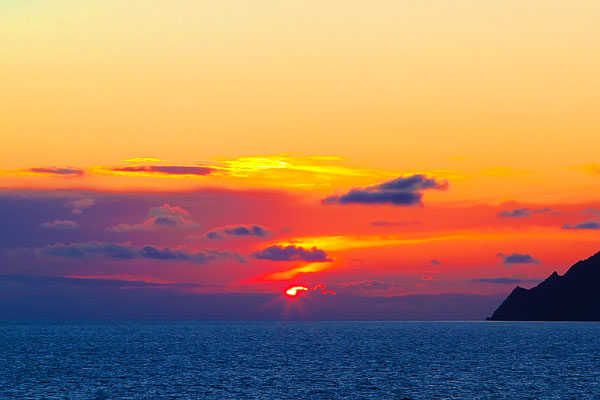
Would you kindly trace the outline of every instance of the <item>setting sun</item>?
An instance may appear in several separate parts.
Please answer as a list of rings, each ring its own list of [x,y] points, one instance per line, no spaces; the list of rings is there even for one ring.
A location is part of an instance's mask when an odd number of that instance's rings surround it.
[[[301,292],[310,290],[306,287],[302,286],[295,286],[290,288],[285,291],[285,294],[291,297],[294,297],[298,295],[300,291]]]

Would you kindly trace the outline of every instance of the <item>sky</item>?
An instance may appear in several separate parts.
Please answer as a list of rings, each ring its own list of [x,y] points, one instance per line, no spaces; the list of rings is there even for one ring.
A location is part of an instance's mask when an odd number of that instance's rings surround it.
[[[5,317],[81,316],[94,308],[101,317],[314,318],[484,318],[517,285],[528,288],[600,250],[600,112],[599,2],[595,1],[368,1],[111,1],[9,1],[0,3],[0,73],[4,80],[0,101],[0,299]],[[285,296],[286,289],[304,286],[297,296]]]

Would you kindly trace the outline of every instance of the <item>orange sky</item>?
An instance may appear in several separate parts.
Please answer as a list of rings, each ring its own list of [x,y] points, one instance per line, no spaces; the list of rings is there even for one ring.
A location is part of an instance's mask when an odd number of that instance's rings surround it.
[[[469,279],[508,276],[540,278],[598,250],[598,229],[562,229],[583,222],[599,222],[600,216],[585,211],[600,204],[600,112],[600,24],[600,3],[596,1],[385,1],[264,1],[248,3],[233,1],[72,1],[54,3],[6,2],[0,6],[0,73],[4,81],[0,102],[0,187],[7,191],[61,189],[124,194],[232,190],[237,193],[278,193],[295,204],[293,211],[284,200],[241,222],[277,225],[278,218],[293,223],[292,230],[258,242],[239,244],[241,252],[258,251],[270,245],[318,247],[334,258],[330,263],[250,263],[254,271],[232,265],[230,272],[201,277],[182,267],[169,275],[155,270],[156,277],[244,285],[305,277],[303,282],[391,279],[396,275],[435,278],[400,285],[405,292],[494,291],[494,286],[464,285]],[[323,199],[418,174],[449,184],[447,190],[423,190],[421,206],[321,204]],[[538,262],[507,267],[497,254],[529,254]],[[527,208],[527,215],[501,218],[500,212]],[[152,239],[157,246],[164,237],[159,234]]]

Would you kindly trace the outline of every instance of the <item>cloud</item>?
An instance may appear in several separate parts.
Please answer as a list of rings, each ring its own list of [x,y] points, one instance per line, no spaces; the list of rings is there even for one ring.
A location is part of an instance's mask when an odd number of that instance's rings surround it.
[[[69,319],[93,320],[130,319],[159,320],[171,319],[188,320],[281,320],[283,315],[287,320],[353,320],[419,320],[482,320],[493,311],[507,294],[491,295],[455,294],[429,295],[425,294],[401,296],[377,295],[373,296],[341,294],[335,296],[315,294],[302,303],[302,307],[289,307],[289,302],[281,300],[281,293],[215,293],[205,294],[183,293],[179,290],[147,290],[143,287],[124,290],[114,287],[89,287],[85,290],[69,285],[16,285],[9,282],[0,282],[0,289],[4,292],[0,299],[0,318],[4,320]]]
[[[129,224],[123,223],[113,227],[109,228],[109,230],[120,232],[123,231],[147,231],[165,228],[194,228],[198,226],[192,221],[189,211],[177,206],[172,206],[168,204],[164,204],[159,207],[154,207],[150,209],[145,219],[141,222],[137,224]]]
[[[271,231],[263,227],[253,224],[255,225],[247,225],[229,226],[219,229],[207,232],[205,236],[210,239],[223,239],[227,236],[242,236],[269,237],[272,233]]]
[[[433,259],[431,261],[430,259],[430,264],[433,265],[440,265],[442,264],[439,260]]]
[[[580,211],[583,214],[591,214],[600,217],[600,209],[598,209],[594,207],[590,207]]]
[[[166,176],[170,175],[175,176],[207,176],[219,169],[210,166],[196,165],[133,165],[131,166],[105,167],[95,168],[95,171],[107,173],[113,173],[127,175],[161,175]]]
[[[540,263],[540,261],[534,258],[528,254],[521,254],[517,253],[509,254],[498,253],[497,256],[502,258],[504,264],[521,264]]]
[[[594,208],[595,207],[590,207],[586,209],[581,211],[582,214],[591,214],[596,216],[600,216],[600,209]]]
[[[389,204],[397,206],[408,206],[421,205],[422,191],[428,189],[446,190],[448,186],[447,181],[438,181],[421,174],[405,177],[400,177],[390,181],[377,185],[364,188],[354,189],[344,195],[338,196],[333,196],[323,199],[321,203],[328,204],[334,203],[345,204]]]
[[[205,236],[209,239],[224,239],[224,236],[220,233],[217,231],[210,231],[212,232],[207,232]]]
[[[184,248],[174,249],[166,247],[144,246],[135,246],[128,244],[108,243],[104,242],[92,241],[93,242],[67,244],[57,243],[52,245],[48,245],[37,249],[40,254],[58,257],[77,258],[97,257],[98,258],[111,258],[123,260],[142,259],[149,259],[165,261],[183,261],[201,264],[222,259],[233,259],[239,262],[244,262],[243,258],[239,254],[230,252],[219,251],[211,249],[207,249],[197,252],[190,252]]]
[[[595,230],[600,229],[600,222],[594,221],[588,221],[584,222],[578,223],[574,225],[568,224],[564,224],[562,225],[562,229],[576,230]]]
[[[40,227],[44,228],[63,229],[74,229],[79,227],[79,226],[75,221],[67,220],[54,220],[52,221],[48,221],[41,224]]]
[[[398,282],[389,281],[373,280],[363,280],[361,281],[346,282],[332,285],[340,291],[346,293],[350,292],[350,293],[358,291],[376,292],[377,291],[396,291],[404,287]]]
[[[22,283],[32,285],[41,286],[64,285],[77,287],[96,288],[135,288],[180,287],[207,287],[207,285],[201,285],[190,283],[161,283],[141,281],[116,279],[106,279],[94,277],[69,277],[37,275],[0,275],[0,281]],[[218,285],[210,285],[210,287],[222,287]]]
[[[190,213],[186,210],[180,207],[176,206],[172,206],[168,204],[164,204],[159,207],[154,207],[149,210],[148,215],[149,218],[170,217],[180,217],[188,219],[190,218]]]
[[[69,168],[47,167],[34,167],[32,168],[17,169],[7,170],[0,170],[0,175],[27,176],[61,176],[65,177],[74,176],[83,176],[85,172],[83,169],[77,168]]]
[[[389,221],[382,220],[378,221],[371,221],[370,224],[371,226],[386,227],[403,226],[411,224],[417,224],[420,222],[416,221],[411,221],[413,222],[405,221]]]
[[[390,204],[398,206],[409,206],[421,204],[422,194],[417,192],[395,192],[372,191],[360,189],[356,189],[351,191],[344,195],[340,196],[334,196],[324,199],[323,203],[358,204]]]
[[[318,262],[331,262],[333,259],[328,258],[326,252],[315,247],[311,248],[309,251],[301,247],[297,247],[292,245],[283,247],[284,246],[274,245],[263,250],[252,253],[251,256],[257,259],[263,260],[280,261],[295,261]]]
[[[75,200],[68,202],[65,206],[72,209],[71,213],[74,214],[80,214],[84,211],[83,210],[88,208],[95,204],[95,200],[91,198],[85,198],[83,199]]]
[[[498,217],[511,218],[515,218],[531,216],[533,212],[536,214],[552,212],[552,209],[548,208],[531,209],[527,208],[518,208],[520,209],[505,210],[498,213]]]
[[[250,235],[264,237],[268,235],[269,231],[262,227],[258,225],[253,225],[249,227],[243,226],[238,226],[224,229],[225,232],[230,235],[241,236],[245,236]]]
[[[498,213],[498,217],[513,218],[524,217],[532,215],[531,214],[531,210],[527,208],[520,208],[522,209],[505,210]]]
[[[495,284],[507,284],[530,283],[535,283],[541,281],[538,279],[523,279],[504,277],[497,278],[483,278],[473,279],[468,282],[490,283]]]
[[[387,282],[375,280],[365,280],[361,281],[350,282],[342,284],[342,286],[364,290],[370,291],[375,290],[387,290],[394,286],[395,284]]]
[[[199,226],[201,222],[209,227],[221,227],[232,221],[255,222],[244,220],[249,215],[262,215],[266,210],[274,210],[281,206],[283,200],[289,200],[288,193],[259,191],[233,191],[222,189],[208,189],[189,191],[164,191],[102,192],[74,189],[52,191],[48,190],[24,190],[6,189],[0,192],[0,213],[3,222],[0,226],[0,247],[38,247],[60,241],[68,243],[72,241],[85,242],[96,240],[106,242],[120,242],[131,241],[136,244],[149,243],[175,247],[187,243],[188,237],[195,235],[203,237],[207,230]],[[151,208],[166,204],[182,208],[190,213],[192,225],[187,229],[167,228],[159,224],[166,220],[159,220],[150,230],[114,232],[109,229],[123,223],[135,225],[145,221]],[[55,220],[74,220],[80,225],[81,229],[59,232],[72,236],[64,237],[56,237],[57,229],[40,229],[40,223]],[[95,203],[80,214],[73,215],[67,203],[86,198],[95,199]],[[244,251],[248,253],[260,249],[246,247]],[[160,241],[150,240],[150,236],[159,235]],[[287,211],[293,205],[289,204],[284,206]],[[208,246],[226,250],[227,247]],[[0,267],[4,263],[0,256]]]
[[[37,174],[48,175],[79,175],[79,176],[84,174],[84,170],[76,168],[64,168],[49,167],[45,168],[30,168],[25,171]]]
[[[388,182],[386,182],[377,186],[378,189],[384,191],[413,191],[429,189],[446,189],[448,184],[444,182],[442,183],[436,181],[432,178],[428,178],[423,175],[419,174],[407,177],[400,177]]]
[[[71,201],[66,204],[67,207],[82,209],[88,208],[95,204],[95,200],[91,198],[86,198],[82,199]]]

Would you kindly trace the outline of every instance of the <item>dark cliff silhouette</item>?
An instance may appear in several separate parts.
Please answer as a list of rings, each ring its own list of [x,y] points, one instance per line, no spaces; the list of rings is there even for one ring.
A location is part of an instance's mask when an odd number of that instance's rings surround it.
[[[498,308],[488,320],[537,321],[600,321],[600,251],[590,258],[577,262],[562,277],[555,272],[537,286],[528,290],[517,286]]]

